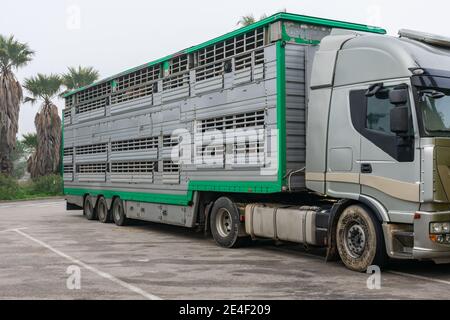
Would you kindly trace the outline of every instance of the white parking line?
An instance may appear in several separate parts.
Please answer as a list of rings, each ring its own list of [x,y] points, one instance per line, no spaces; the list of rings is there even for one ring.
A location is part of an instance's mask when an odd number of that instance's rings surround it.
[[[49,202],[45,203],[32,203],[22,204],[18,203],[5,205],[0,205],[0,209],[15,208],[20,208],[35,207],[37,208],[59,206],[64,203],[62,202]]]
[[[442,284],[450,285],[450,281],[442,280],[429,277],[411,274],[407,273],[392,271],[388,271],[388,273],[405,277],[407,277],[421,280],[428,281],[429,281]]]
[[[25,230],[29,228],[15,228],[13,229],[1,230],[0,233],[14,232],[18,230]]]
[[[105,272],[99,270],[58,250],[40,240],[37,239],[27,234],[19,229],[14,229],[9,232],[15,232],[20,235],[36,243],[58,255],[68,260],[73,263],[82,267],[98,275],[99,276],[109,280],[125,288],[142,296],[147,299],[152,300],[163,300],[159,297],[151,294],[133,285],[127,283]]]

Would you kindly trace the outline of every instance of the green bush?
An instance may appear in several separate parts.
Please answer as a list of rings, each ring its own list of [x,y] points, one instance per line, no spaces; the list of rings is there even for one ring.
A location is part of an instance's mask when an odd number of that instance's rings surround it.
[[[0,175],[0,200],[12,200],[17,199],[23,197],[23,191],[20,187],[16,180],[14,178],[1,174]]]
[[[25,183],[18,183],[14,177],[11,177],[0,174],[0,200],[15,200],[32,199],[51,196],[59,196],[63,194],[63,188],[62,177],[58,175],[52,175],[41,177]]]
[[[30,191],[34,194],[39,194],[43,195],[54,196],[61,195],[63,192],[63,186],[62,177],[59,175],[47,175],[49,176],[40,177],[35,179],[31,182]]]

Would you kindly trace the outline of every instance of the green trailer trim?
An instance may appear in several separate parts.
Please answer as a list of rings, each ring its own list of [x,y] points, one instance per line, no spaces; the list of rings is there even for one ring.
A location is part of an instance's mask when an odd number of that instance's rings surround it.
[[[123,200],[132,201],[152,203],[157,203],[175,205],[185,206],[189,205],[192,201],[193,195],[192,191],[189,191],[184,195],[153,194],[151,193],[127,192],[123,191],[87,189],[65,188],[64,191],[65,195],[75,196],[79,196],[81,197],[88,194],[93,196],[97,196],[101,195],[108,199],[112,199],[114,197],[119,197]]]
[[[198,191],[209,192],[247,193],[268,194],[278,193],[281,189],[277,182],[258,182],[242,181],[238,182],[218,181],[191,181],[189,184],[187,193],[183,195],[176,195],[160,194],[136,192],[130,192],[96,189],[89,189],[67,188],[64,189],[64,194],[72,196],[83,196],[87,194],[94,196],[102,195],[108,199],[119,196],[122,200],[145,202],[150,203],[160,203],[162,204],[188,206],[192,203],[194,192]]]
[[[64,121],[65,119],[64,114],[64,110],[62,111],[61,126],[61,135],[60,154],[60,174],[63,179],[64,180],[64,136],[65,130],[64,132],[65,125]],[[64,186],[64,181],[63,182],[63,188]]]
[[[271,182],[263,182],[241,181],[191,181],[189,185],[189,190],[192,191],[217,192],[242,193],[249,193],[270,194],[277,193],[281,191],[281,187],[277,181]]]
[[[285,41],[278,41],[276,45],[277,65],[277,114],[278,136],[278,183],[281,189],[284,184],[286,173],[286,72]]]
[[[289,21],[329,27],[334,28],[338,28],[366,32],[380,34],[387,34],[386,30],[381,28],[367,25],[328,19],[314,17],[287,13],[277,13],[267,18],[248,26],[236,30],[193,47],[183,50],[179,52],[137,67],[130,69],[118,74],[99,81],[90,85],[74,90],[63,95],[63,97],[67,97],[79,92],[100,84],[110,81],[127,74],[134,72],[143,68],[165,62],[171,59],[175,56],[183,54],[189,54],[212,45],[218,42],[225,41],[229,39],[246,33],[278,21]],[[293,40],[299,43],[312,43],[310,41],[299,39]]]

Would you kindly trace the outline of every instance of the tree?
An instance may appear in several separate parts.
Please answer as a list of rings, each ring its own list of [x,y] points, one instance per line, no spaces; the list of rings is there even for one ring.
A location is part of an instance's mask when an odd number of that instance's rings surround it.
[[[254,15],[248,14],[250,15],[242,16],[240,19],[237,24],[238,25],[242,27],[245,27],[250,25],[256,22]]]
[[[68,72],[62,75],[62,80],[63,84],[68,90],[72,90],[86,86],[91,84],[99,79],[99,72],[92,67],[83,67],[79,66],[78,68],[72,67],[68,67]]]
[[[243,27],[245,27],[255,23],[258,21],[255,17],[253,14],[247,14],[249,15],[242,16],[238,22],[237,25]],[[259,20],[263,20],[265,19],[269,16],[266,14],[262,14]],[[286,9],[283,9],[278,12],[286,12]]]
[[[21,140],[17,140],[16,142],[16,146],[12,153],[11,154],[11,161],[13,162],[14,166],[12,173],[12,177],[16,179],[21,179],[25,174],[26,169],[27,165],[27,161],[26,160],[29,155],[26,145]]]
[[[33,179],[38,177],[47,175],[58,172],[60,160],[61,134],[61,120],[56,105],[51,101],[61,92],[62,81],[61,77],[53,74],[49,75],[38,74],[36,77],[32,77],[25,80],[24,88],[32,95],[26,98],[25,102],[37,103],[39,101],[43,102],[35,118],[35,124],[37,132],[37,147],[35,151],[28,161],[28,169]]]
[[[20,107],[23,97],[22,87],[14,75],[13,70],[26,66],[32,59],[34,52],[29,48],[27,44],[21,43],[15,40],[13,36],[7,37],[0,35],[0,173],[11,174],[13,170],[13,163],[11,160],[11,155],[16,145],[16,137],[18,130],[18,122]]]
[[[38,142],[36,133],[31,133],[27,134],[24,134],[21,141],[25,148],[25,151],[31,153],[33,153],[37,148]]]

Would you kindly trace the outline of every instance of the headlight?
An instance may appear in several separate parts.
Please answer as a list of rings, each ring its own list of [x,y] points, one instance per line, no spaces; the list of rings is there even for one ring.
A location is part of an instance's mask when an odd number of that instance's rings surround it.
[[[450,244],[450,222],[446,222],[444,223],[431,223],[430,226],[430,237],[431,241],[432,241],[439,244],[446,244],[446,245]]]
[[[450,222],[445,222],[447,223],[431,223],[430,229],[430,233],[433,234],[449,234],[450,232]]]

